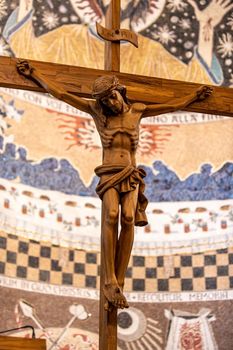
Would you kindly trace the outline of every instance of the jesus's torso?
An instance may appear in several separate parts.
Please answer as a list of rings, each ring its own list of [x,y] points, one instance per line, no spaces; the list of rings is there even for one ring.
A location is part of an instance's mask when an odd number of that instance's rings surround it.
[[[116,115],[108,116],[107,118],[105,127],[101,127],[96,121],[98,130],[101,140],[103,148],[103,164],[109,165],[112,164],[125,165],[123,166],[131,165],[136,166],[135,155],[139,139],[139,127],[141,116],[146,105],[134,103],[136,104],[131,105],[127,112]]]

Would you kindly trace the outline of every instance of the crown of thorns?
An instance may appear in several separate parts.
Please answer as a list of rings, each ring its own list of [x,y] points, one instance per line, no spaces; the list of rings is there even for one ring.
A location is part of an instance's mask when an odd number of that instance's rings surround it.
[[[119,84],[119,79],[115,76],[100,76],[102,77],[96,79],[93,85],[92,92],[92,94],[93,98],[98,99],[100,99],[108,95],[114,90],[118,90],[120,91],[125,89],[125,87],[123,85]]]

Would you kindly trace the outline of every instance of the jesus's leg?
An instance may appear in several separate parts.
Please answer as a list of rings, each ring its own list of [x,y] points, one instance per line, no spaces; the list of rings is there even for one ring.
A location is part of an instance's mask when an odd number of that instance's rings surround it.
[[[117,244],[116,263],[116,274],[119,285],[123,291],[125,276],[129,261],[131,253],[134,237],[135,214],[137,202],[138,192],[138,188],[134,191],[128,192],[122,196],[121,203],[121,231],[119,239]]]
[[[118,283],[115,272],[115,266],[116,246],[118,235],[118,228],[119,206],[119,194],[114,188],[110,188],[109,190],[105,192],[103,199],[102,216],[102,250],[104,266],[105,279],[105,283],[103,289],[105,296],[109,302],[113,305],[118,308],[122,308],[126,307],[126,300]]]

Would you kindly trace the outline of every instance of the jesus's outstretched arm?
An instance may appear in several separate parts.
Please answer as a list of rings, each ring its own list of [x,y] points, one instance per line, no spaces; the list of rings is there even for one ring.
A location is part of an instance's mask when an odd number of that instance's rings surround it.
[[[207,86],[202,86],[196,90],[192,93],[186,96],[178,98],[175,98],[170,101],[166,104],[155,104],[147,105],[142,115],[142,118],[146,117],[155,116],[161,114],[172,112],[183,109],[192,103],[196,101],[200,101],[203,100],[209,96],[212,92],[212,88],[211,88]]]
[[[60,85],[54,82],[47,78],[45,74],[43,74],[33,67],[27,61],[23,60],[25,61],[19,61],[17,64],[17,69],[19,73],[29,79],[35,80],[34,81],[38,84],[39,84],[49,93],[60,100],[61,100],[86,113],[90,113],[90,109],[89,102],[83,98],[81,98],[68,92]]]

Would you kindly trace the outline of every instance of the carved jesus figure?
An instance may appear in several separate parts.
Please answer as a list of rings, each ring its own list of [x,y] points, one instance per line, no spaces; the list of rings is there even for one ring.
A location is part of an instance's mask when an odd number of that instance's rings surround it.
[[[42,86],[48,92],[57,98],[87,113],[92,116],[101,139],[103,151],[102,164],[94,170],[100,178],[96,191],[102,201],[102,243],[105,281],[104,282],[103,291],[108,303],[107,307],[125,308],[129,306],[123,293],[125,274],[129,263],[134,237],[134,225],[142,226],[147,224],[146,212],[147,200],[143,193],[144,187],[143,177],[147,174],[141,169],[137,168],[135,156],[139,138],[139,126],[142,118],[148,117],[183,109],[194,101],[202,100],[210,95],[212,91],[209,87],[203,86],[187,96],[174,99],[166,104],[158,104],[146,105],[142,103],[136,103],[130,104],[126,96],[126,88],[120,84],[116,76],[102,76],[93,83],[93,100],[87,100],[67,92],[59,85],[50,80],[36,69],[30,66],[27,61],[20,61],[17,65],[18,72],[26,77],[35,81]],[[118,227],[119,221],[121,226],[120,234],[118,234]]]

